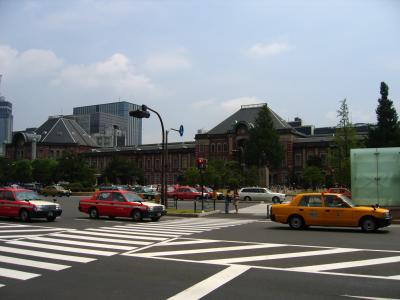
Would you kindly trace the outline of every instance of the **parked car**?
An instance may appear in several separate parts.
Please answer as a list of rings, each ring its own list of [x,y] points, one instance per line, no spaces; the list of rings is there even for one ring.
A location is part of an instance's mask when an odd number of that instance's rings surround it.
[[[330,193],[335,193],[342,194],[346,196],[351,199],[352,198],[352,194],[351,191],[346,188],[338,187],[340,188],[335,187],[333,188],[328,188],[327,192]]]
[[[68,190],[63,187],[60,185],[49,185],[51,186],[47,186],[41,189],[40,190],[40,194],[44,195],[45,196],[65,196],[70,197],[72,193],[71,190]]]
[[[111,218],[118,217],[130,217],[135,221],[140,221],[144,218],[150,218],[154,221],[158,221],[161,217],[166,214],[165,206],[149,202],[144,202],[142,198],[132,191],[120,190],[109,190],[107,191],[98,191],[94,193],[92,197],[80,200],[79,205],[79,211],[89,214],[89,218],[98,218],[101,216],[107,216]]]
[[[26,222],[33,218],[45,218],[49,221],[53,221],[63,213],[60,205],[56,203],[41,200],[40,196],[34,191],[21,188],[0,188],[0,216],[11,217],[19,217],[21,221]]]
[[[213,198],[213,189],[212,189],[208,187],[204,186],[203,189],[203,194],[205,199],[209,199]],[[201,186],[197,187],[196,186],[196,190],[201,193],[202,191]]]
[[[23,185],[22,183],[22,188],[23,188],[35,191],[36,192],[40,191],[41,185],[38,183],[24,183]]]
[[[146,187],[141,186],[137,186],[133,188],[133,191],[138,194],[141,198],[149,200],[153,200],[161,198],[160,197],[160,193]]]
[[[176,200],[181,200],[200,199],[201,197],[201,192],[198,192],[195,188],[188,186],[182,186],[177,188],[172,192],[167,192],[167,194],[168,196],[173,198]]]
[[[275,203],[279,203],[284,201],[285,199],[285,194],[273,192],[266,188],[260,187],[246,187],[239,190],[239,198],[240,200],[249,201],[253,200],[258,201],[265,201]]]
[[[355,206],[348,197],[342,194],[324,193],[303,193],[295,196],[290,203],[272,205],[270,213],[270,220],[288,225],[294,229],[301,229],[310,226],[335,226],[358,227],[367,232],[373,231],[379,228],[389,226],[392,218],[389,210],[381,208],[377,206]]]

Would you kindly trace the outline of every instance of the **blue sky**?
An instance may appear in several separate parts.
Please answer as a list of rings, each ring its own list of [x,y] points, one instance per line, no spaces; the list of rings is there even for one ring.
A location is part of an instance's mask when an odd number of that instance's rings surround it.
[[[92,0],[46,1],[0,0],[0,73],[3,77],[0,93],[13,103],[14,131],[39,126],[51,115],[72,114],[72,107],[124,100],[139,104],[146,104],[161,113],[166,128],[185,126],[185,135],[181,138],[173,134],[168,137],[173,141],[192,140],[198,129],[209,130],[244,105],[265,102],[284,119],[302,118],[305,124],[312,124],[319,127],[336,125],[338,121],[336,112],[342,99],[346,98],[353,123],[375,122],[380,82],[384,81],[390,86],[389,95],[400,114],[400,2],[395,0],[277,1],[207,1],[143,1],[96,1]],[[160,141],[160,126],[156,116],[143,121],[143,141],[147,143]]]

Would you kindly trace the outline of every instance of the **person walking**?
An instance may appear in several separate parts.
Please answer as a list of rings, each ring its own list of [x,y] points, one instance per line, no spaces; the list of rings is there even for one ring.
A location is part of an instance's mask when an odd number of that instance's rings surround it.
[[[228,214],[229,212],[229,205],[231,201],[232,198],[231,191],[229,188],[226,192],[225,197],[225,214]]]
[[[235,189],[233,195],[233,202],[235,209],[236,213],[238,213],[239,198],[238,191],[239,190]]]

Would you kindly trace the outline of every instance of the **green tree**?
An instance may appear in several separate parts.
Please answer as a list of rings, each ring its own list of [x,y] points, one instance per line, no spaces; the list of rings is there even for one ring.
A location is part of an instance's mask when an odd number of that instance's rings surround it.
[[[137,167],[135,163],[127,158],[115,155],[107,166],[105,170],[104,169],[104,174],[109,182],[120,184],[129,184],[137,182],[143,182],[143,171]]]
[[[189,167],[185,172],[183,176],[183,184],[193,186],[200,183],[200,175],[199,170],[195,167]]]
[[[273,122],[267,105],[264,105],[261,109],[254,123],[254,127],[249,129],[249,139],[245,146],[245,160],[248,165],[261,167],[266,166],[273,168],[279,167],[282,161],[283,155],[283,149],[279,139],[279,135],[273,126]]]
[[[310,187],[315,191],[316,187],[322,185],[324,182],[324,174],[320,168],[315,166],[307,166],[304,170],[303,175],[303,179],[307,186]]]
[[[366,146],[374,148],[381,147],[396,147],[400,146],[400,132],[397,113],[393,105],[393,103],[389,98],[388,100],[389,88],[385,82],[381,82],[380,89],[381,98],[378,101],[378,106],[376,110],[377,118],[377,123],[376,127],[370,127],[368,132],[368,136],[366,140]]]
[[[36,181],[41,183],[45,185],[48,185],[54,182],[55,175],[58,165],[58,161],[54,159],[37,159],[32,162],[32,166],[33,170],[32,171],[33,179]]]
[[[14,167],[14,177],[13,179],[17,182],[25,183],[33,181],[32,180],[32,168],[31,161],[29,160],[19,160],[17,161],[12,163]]]
[[[95,174],[94,170],[89,167],[84,159],[80,156],[72,152],[66,151],[63,155],[58,161],[58,165],[56,169],[54,181],[64,180],[71,183],[76,182],[80,182],[83,186],[88,187],[93,185],[95,181]]]
[[[331,164],[333,168],[335,176],[334,180],[340,185],[350,187],[351,183],[350,166],[350,150],[354,148],[360,147],[355,128],[351,123],[349,117],[349,111],[346,99],[345,99],[340,102],[341,104],[339,110],[337,111],[337,115],[339,118],[339,122],[336,128],[334,143],[335,147],[332,151],[331,156]]]
[[[4,185],[12,181],[13,179],[13,172],[12,168],[11,163],[8,159],[4,158],[0,158],[0,185]]]

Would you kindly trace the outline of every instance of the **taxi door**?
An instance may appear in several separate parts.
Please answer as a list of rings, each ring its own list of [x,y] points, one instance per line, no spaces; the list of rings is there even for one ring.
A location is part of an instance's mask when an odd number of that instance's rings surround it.
[[[101,192],[97,195],[96,202],[95,200],[96,207],[99,213],[99,215],[104,215],[108,216],[111,215],[113,209],[112,208],[113,205],[111,197],[112,192]]]
[[[303,218],[307,226],[308,225],[326,225],[324,217],[324,209],[321,195],[305,195],[299,202],[298,212]]]
[[[337,195],[325,195],[324,198],[325,218],[327,221],[327,225],[334,226],[354,226],[356,221],[353,221],[353,215],[352,208]]]
[[[0,198],[1,214],[3,216],[18,216],[19,210],[19,208],[14,198],[13,192],[9,191],[2,191],[1,200]],[[16,213],[13,211],[17,210],[17,212]]]
[[[128,217],[130,214],[131,210],[129,204],[124,197],[120,192],[115,192],[113,193],[112,194],[112,202],[113,204],[111,208],[110,207],[110,212],[112,216],[121,217]]]

